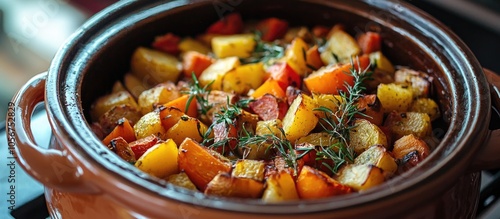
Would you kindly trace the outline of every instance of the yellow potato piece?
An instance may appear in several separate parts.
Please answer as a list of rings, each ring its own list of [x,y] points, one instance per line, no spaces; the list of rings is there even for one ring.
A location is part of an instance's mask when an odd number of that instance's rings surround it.
[[[157,86],[152,88],[141,93],[141,94],[138,99],[138,103],[141,110],[142,114],[145,114],[153,110],[158,105],[163,104],[178,98],[179,96],[180,98],[180,92],[176,90],[172,89],[168,89],[167,87],[163,86]]]
[[[381,184],[385,181],[385,177],[383,173],[382,169],[372,165],[361,165],[351,164],[345,166],[341,169],[337,180],[341,183],[350,187],[357,191],[361,191],[366,190]]]
[[[308,70],[306,59],[306,52],[308,49],[308,45],[302,39],[297,37],[292,42],[285,52],[285,57],[284,57],[286,61],[295,72],[301,76],[305,76]]]
[[[306,95],[301,94],[293,101],[286,114],[282,121],[283,129],[288,140],[293,143],[299,138],[307,135],[315,127],[318,122],[318,119],[315,114],[313,110],[317,107],[312,98]]]
[[[179,172],[178,163],[178,150],[177,145],[170,139],[165,142],[160,143],[152,147],[145,152],[139,159],[135,164],[137,168],[145,172],[154,176],[162,179],[171,175]]]
[[[438,104],[433,100],[429,98],[419,98],[415,100],[414,100],[410,107],[409,111],[414,112],[424,113],[428,114],[432,122],[433,121],[440,117],[440,112]]]
[[[187,37],[188,38],[184,38],[179,44],[179,48],[181,52],[195,51],[204,54],[208,54],[210,51],[210,49],[201,42],[197,40]]]
[[[262,84],[265,73],[262,63],[257,63],[253,64],[242,65],[237,67],[232,71],[228,72],[223,78],[222,85],[222,90],[226,92],[233,92],[239,94],[246,94],[251,89],[256,89]]]
[[[281,173],[270,176],[266,181],[266,188],[261,199],[265,202],[271,203],[284,201],[297,200],[299,199],[296,188],[295,182],[293,178],[289,173],[285,172],[281,172]]]
[[[166,139],[166,134],[167,130],[163,127],[161,122],[160,113],[157,111],[153,111],[148,113],[141,117],[137,123],[133,127],[135,132],[136,138],[139,139],[144,138],[153,134],[162,139]]]
[[[327,42],[327,46],[325,50],[320,54],[322,61],[326,64],[336,64],[339,62],[344,63],[348,63],[352,57],[361,54],[361,49],[358,44],[356,40],[350,35],[344,31],[340,29],[335,29],[331,31],[331,35]]]
[[[167,177],[167,182],[171,183],[177,186],[184,187],[184,188],[192,190],[197,191],[197,188],[189,178],[185,172],[181,172],[181,173],[171,175]]]
[[[234,34],[236,35],[220,36],[213,37],[211,42],[213,51],[215,55],[219,58],[224,58],[228,57],[235,56],[239,58],[246,58],[250,57],[253,51],[256,44],[255,37],[253,34]]]
[[[253,179],[259,181],[263,181],[264,179],[265,166],[264,162],[257,160],[243,159],[245,160],[238,160],[235,165],[234,170],[233,168],[232,175],[233,177],[246,178]]]
[[[207,126],[200,122],[198,119],[186,116],[182,116],[180,120],[174,125],[169,129],[167,130],[165,135],[167,139],[172,139],[176,144],[180,145],[186,138],[190,138],[197,142],[201,142],[203,139],[202,133],[203,134],[207,131]]]
[[[377,68],[392,75],[394,75],[395,69],[393,65],[389,60],[388,58],[383,55],[381,51],[377,51],[370,54],[369,55],[371,62],[371,63],[375,63],[376,68]]]
[[[395,173],[398,167],[393,156],[383,147],[379,145],[374,145],[357,156],[354,161],[355,164],[373,165],[378,167],[380,168],[390,175]]]
[[[213,90],[222,90],[222,80],[225,74],[231,71],[241,64],[238,57],[227,57],[229,58],[219,59],[202,72],[202,73],[198,79],[201,86],[205,86],[212,83],[211,88]]]
[[[432,126],[430,118],[428,114],[424,113],[412,112],[401,113],[393,112],[388,115],[384,125],[389,128],[394,138],[392,139],[398,139],[406,135],[412,134],[420,138],[423,138],[431,135],[432,130]]]
[[[101,97],[94,102],[91,107],[91,117],[92,121],[98,121],[99,118],[104,114],[115,106],[123,105],[127,105],[133,108],[137,108],[138,110],[138,106],[135,100],[129,92],[125,91],[121,91],[113,93]]]
[[[176,82],[181,72],[182,67],[181,63],[175,56],[158,51],[142,47],[138,47],[135,51],[132,57],[131,64],[131,69],[134,74],[142,81],[146,81],[152,84],[156,84],[168,81]]]
[[[385,114],[393,111],[402,112],[407,112],[413,100],[413,93],[411,88],[412,87],[408,85],[391,83],[392,84],[380,84],[377,89],[377,95],[383,107]]]
[[[386,148],[388,147],[387,137],[383,131],[377,126],[364,119],[357,119],[355,123],[354,128],[350,130],[350,140],[349,144],[354,150],[358,154],[360,154],[367,149],[374,145],[380,145]]]

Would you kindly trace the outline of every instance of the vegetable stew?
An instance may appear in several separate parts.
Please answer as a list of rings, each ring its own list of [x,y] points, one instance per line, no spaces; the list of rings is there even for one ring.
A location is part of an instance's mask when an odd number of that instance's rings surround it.
[[[431,98],[432,77],[423,71],[395,65],[383,54],[381,34],[369,31],[352,37],[340,24],[332,26],[293,27],[285,20],[273,17],[245,24],[238,13],[233,13],[207,27],[206,31],[196,36],[182,37],[170,32],[155,38],[150,46],[137,48],[131,58],[130,72],[114,84],[111,93],[96,100],[91,109],[92,128],[106,146],[120,157],[148,174],[178,186],[216,196],[260,199],[264,202],[277,202],[290,200],[323,198],[368,190],[418,165],[431,153],[438,141],[432,134],[432,122],[440,117],[439,105]],[[154,81],[156,85],[152,86],[144,81]]]

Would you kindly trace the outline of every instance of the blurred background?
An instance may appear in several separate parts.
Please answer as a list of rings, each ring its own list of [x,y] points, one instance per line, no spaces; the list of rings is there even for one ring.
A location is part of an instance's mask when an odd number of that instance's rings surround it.
[[[114,0],[0,0],[0,121],[4,120],[8,102],[19,88],[34,75],[47,70],[54,55],[58,49],[71,34],[86,20],[91,16],[116,1]],[[500,11],[500,0],[406,0],[410,3],[422,9],[444,23],[460,36],[476,55],[483,66],[496,72],[500,72]],[[500,218],[500,202],[495,202],[500,193],[500,174],[496,171],[484,171],[483,176],[483,184],[478,216],[483,219],[490,218]],[[43,188],[26,176],[27,182],[32,182],[35,186],[25,186],[31,188],[23,191],[22,199],[19,204],[26,204],[14,212],[17,218],[42,218],[47,217],[42,196]],[[2,153],[6,151],[5,144],[5,130],[0,129],[1,138],[0,142]],[[50,133],[45,132],[37,135],[44,143]],[[0,218],[10,218],[3,215],[5,209],[1,207]],[[41,116],[38,120],[46,123],[46,119]]]

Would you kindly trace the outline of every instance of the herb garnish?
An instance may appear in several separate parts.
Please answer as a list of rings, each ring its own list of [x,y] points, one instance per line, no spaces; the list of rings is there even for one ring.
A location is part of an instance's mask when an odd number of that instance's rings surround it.
[[[333,167],[324,162],[322,163],[335,174],[344,163],[352,163],[355,156],[354,150],[349,145],[350,138],[349,134],[351,129],[354,128],[353,122],[356,115],[365,115],[357,109],[356,103],[366,89],[363,85],[364,81],[370,78],[372,73],[368,72],[369,66],[365,69],[355,69],[353,60],[351,60],[351,68],[349,74],[354,77],[354,85],[345,84],[347,91],[339,91],[340,97],[340,103],[338,111],[334,112],[330,109],[324,106],[314,109],[317,111],[323,112],[325,116],[320,124],[323,129],[334,138],[339,139],[337,143],[328,147],[320,149],[317,153],[317,160],[325,159],[329,159],[335,162]],[[360,66],[359,59],[357,59],[357,65]]]
[[[256,31],[254,40],[256,41],[256,45],[254,50],[250,57],[248,58],[242,59],[240,60],[244,63],[253,63],[262,62],[266,64],[271,60],[274,59],[278,59],[284,56],[285,52],[285,47],[281,45],[280,46],[277,42],[273,42],[271,43],[262,41],[261,36],[262,38],[262,33],[258,31]]]
[[[210,82],[210,83],[203,87],[201,87],[197,78],[196,77],[195,73],[193,71],[192,75],[193,83],[190,87],[189,90],[190,91],[182,92],[189,95],[185,108],[185,113],[187,113],[190,105],[193,99],[196,98],[197,101],[200,107],[199,112],[204,115],[213,107],[211,103],[208,102],[208,97],[211,91],[209,88],[214,81]]]
[[[297,161],[304,157],[309,151],[313,150],[313,148],[305,148],[295,149],[291,142],[285,138],[282,139],[274,134],[253,135],[244,129],[245,135],[240,137],[239,147],[245,147],[243,146],[254,144],[260,146],[264,144],[268,144],[271,146],[267,150],[272,149],[270,148],[277,150],[279,154],[284,160],[287,166],[293,168],[294,172],[293,175],[296,176],[299,170],[299,166]],[[285,136],[285,131],[280,127],[281,136]],[[296,153],[296,151],[300,151],[300,154]]]

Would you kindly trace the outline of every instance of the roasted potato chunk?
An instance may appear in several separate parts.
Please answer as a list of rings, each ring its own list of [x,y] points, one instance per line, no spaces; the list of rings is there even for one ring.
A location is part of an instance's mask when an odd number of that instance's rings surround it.
[[[129,105],[116,105],[118,106],[114,106],[103,115],[99,118],[99,123],[103,129],[106,134],[110,133],[118,123],[120,119],[125,118],[129,121],[131,125],[134,125],[142,116],[141,112],[136,107],[132,107]]]
[[[327,42],[327,47],[321,54],[322,61],[326,64],[336,64],[340,62],[344,63],[349,62],[350,58],[360,54],[361,53],[361,49],[358,44],[356,40],[350,35],[341,29],[337,28],[331,31],[329,38]]]
[[[382,169],[372,165],[364,165],[350,164],[345,166],[340,170],[337,180],[341,183],[352,188],[357,191],[361,191],[366,190],[381,184],[385,181],[385,177],[383,173]]]
[[[372,165],[376,166],[380,168],[389,175],[391,175],[395,173],[398,167],[394,158],[386,149],[386,148],[379,145],[374,145],[366,150],[362,153],[357,156],[354,161],[354,164],[365,165]]]
[[[298,200],[299,198],[297,191],[295,182],[293,178],[288,172],[282,172],[277,174],[271,175],[266,181],[266,187],[263,194],[262,199],[265,202],[271,203],[276,202]]]
[[[325,132],[322,132],[318,133],[312,133],[298,139],[296,143],[296,145],[307,143],[316,146],[327,147],[332,145],[338,142],[338,140],[334,138],[329,134]]]
[[[391,132],[393,136],[393,139],[398,139],[406,135],[412,134],[420,138],[425,138],[423,137],[431,135],[432,127],[430,118],[427,113],[408,112],[404,113],[392,112],[388,116],[384,124]]]
[[[426,142],[419,138],[411,134],[409,135],[403,136],[403,137],[399,139],[394,143],[394,147],[392,153],[396,159],[402,159],[408,154],[413,151],[417,151],[420,158],[423,159],[427,157],[430,153],[430,149],[426,143]]]
[[[372,94],[373,95],[366,95],[359,98],[356,103],[359,112],[363,114],[364,115],[358,114],[356,115],[356,119],[357,118],[365,119],[374,124],[378,126],[382,125],[384,113],[383,107],[377,96]]]
[[[138,99],[138,103],[141,110],[142,114],[145,114],[155,109],[160,105],[171,101],[181,96],[174,83],[170,82],[171,83],[161,84],[145,91],[141,93]]]
[[[301,94],[294,100],[286,114],[283,120],[283,129],[285,133],[286,137],[290,142],[294,142],[299,138],[307,135],[315,127],[318,122],[318,119],[313,111],[316,107],[316,105],[312,99],[308,95]]]
[[[295,38],[285,52],[285,56],[284,58],[286,61],[295,72],[301,76],[305,76],[305,75],[308,71],[308,69],[306,59],[306,51],[308,50],[308,46],[304,41],[302,38]]]
[[[242,65],[237,67],[233,70],[225,74],[222,80],[222,90],[226,92],[233,92],[239,94],[246,94],[251,89],[256,89],[262,84],[265,73],[262,63],[256,63],[254,64],[250,64]]]
[[[173,174],[167,177],[167,182],[171,183],[174,185],[182,187],[190,190],[194,190],[197,191],[197,189],[195,185],[193,184],[185,172],[180,172],[182,173],[174,174]]]
[[[409,111],[414,112],[424,113],[428,114],[431,120],[432,121],[433,121],[440,117],[440,112],[438,104],[433,100],[429,98],[417,98],[419,99],[414,100],[409,109]]]
[[[153,84],[163,83],[169,81],[177,81],[178,78],[181,72],[182,66],[181,62],[174,56],[169,54],[154,50],[143,47],[138,47],[135,51],[132,57],[131,62],[131,67],[132,73],[138,77],[140,81],[148,81]]]
[[[147,80],[139,79],[137,76],[131,73],[127,73],[126,75],[125,73],[124,80],[123,78],[125,88],[130,92],[135,99],[138,99],[141,93],[148,89],[152,87],[149,81]]]
[[[256,160],[253,160],[246,159],[242,160],[238,160],[235,165],[234,170],[233,168],[232,175],[233,177],[246,178],[252,179],[260,182],[264,180],[264,176],[265,166],[264,162]]]
[[[132,108],[138,108],[138,105],[135,100],[129,92],[125,91],[121,91],[119,92],[113,93],[103,96],[99,98],[92,104],[90,113],[92,121],[98,121],[100,117],[113,108],[113,107],[123,105],[127,105],[131,107]]]
[[[360,154],[367,149],[374,145],[380,145],[386,148],[388,147],[387,139],[384,132],[377,126],[364,119],[356,119],[354,126],[354,128],[350,130],[350,146],[355,150],[356,154]]]
[[[379,84],[377,91],[377,95],[383,107],[385,114],[394,111],[403,112],[407,112],[413,100],[413,92],[411,86],[407,85],[391,83],[392,84]]]
[[[195,141],[200,142],[203,140],[203,136],[208,129],[209,128],[198,120],[198,119],[186,116],[181,116],[177,123],[167,130],[165,134],[165,138],[172,139],[175,143],[180,145],[186,138],[190,138]]]
[[[430,92],[432,78],[428,75],[422,72],[420,72],[406,68],[403,68],[396,71],[395,74],[394,78],[396,83],[406,84],[410,84],[411,86],[411,90],[413,94],[414,97],[427,97]]]
[[[166,138],[166,134],[167,130],[162,126],[162,119],[161,119],[159,111],[153,111],[148,113],[141,117],[141,118],[133,127],[135,132],[136,138],[139,139],[152,135],[155,135],[160,138],[165,140]]]
[[[264,189],[264,184],[255,180],[247,178],[243,178],[233,177],[225,173],[221,173],[216,176],[213,179],[207,186],[205,190],[205,194],[209,195],[213,195],[226,197],[249,198],[260,198]]]
[[[211,82],[211,90],[222,90],[222,83],[224,75],[239,66],[240,66],[240,62],[238,58],[233,56],[234,57],[230,57],[219,59],[203,71],[198,80],[201,86],[208,86]]]
[[[215,55],[219,58],[224,58],[228,57],[235,56],[239,58],[246,58],[250,57],[253,51],[256,44],[255,37],[253,34],[234,34],[236,35],[219,36],[212,38],[212,48]]]

